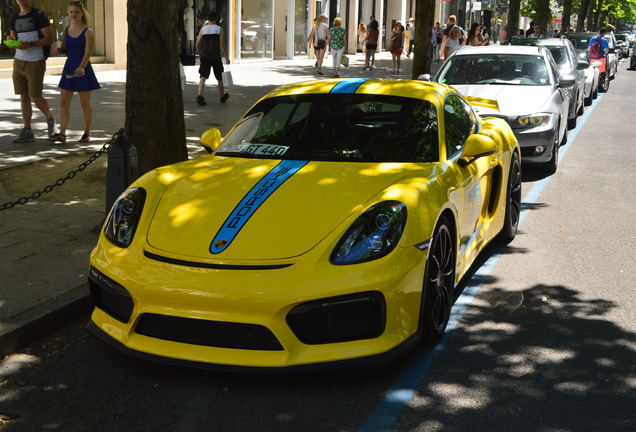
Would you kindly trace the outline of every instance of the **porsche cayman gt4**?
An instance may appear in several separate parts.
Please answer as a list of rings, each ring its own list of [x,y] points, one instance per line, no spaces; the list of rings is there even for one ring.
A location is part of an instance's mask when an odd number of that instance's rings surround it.
[[[456,285],[488,242],[498,236],[511,241],[518,227],[521,193],[520,149],[514,135],[504,119],[478,117],[470,104],[497,104],[489,100],[467,99],[445,84],[403,80],[349,79],[308,82],[280,87],[259,100],[221,141],[219,130],[209,130],[200,138],[210,155],[156,169],[139,178],[116,200],[90,259],[89,285],[96,305],[88,330],[127,354],[159,361],[232,370],[283,372],[384,363],[422,340],[434,343],[444,334]]]

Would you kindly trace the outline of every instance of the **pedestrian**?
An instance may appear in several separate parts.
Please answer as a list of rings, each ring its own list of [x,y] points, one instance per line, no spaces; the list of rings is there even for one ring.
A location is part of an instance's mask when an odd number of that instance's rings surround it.
[[[55,119],[51,112],[48,102],[43,96],[43,84],[46,67],[46,58],[53,40],[49,19],[40,9],[31,7],[30,0],[16,0],[20,10],[12,15],[10,21],[10,34],[7,39],[17,40],[24,43],[17,48],[13,64],[13,81],[15,94],[20,96],[21,110],[23,126],[18,136],[12,140],[15,144],[34,141],[34,134],[31,127],[32,121],[32,102],[45,116],[48,128],[48,138],[57,133]]]
[[[391,47],[392,61],[393,69],[392,74],[399,74],[401,59],[401,55],[404,49],[405,35],[404,28],[400,22],[398,22],[392,32],[391,40]]]
[[[415,22],[413,18],[410,18],[408,22],[409,30],[410,30],[409,35],[409,46],[407,56],[409,59],[415,45],[415,33],[416,29],[415,26]]]
[[[433,32],[435,36],[435,43],[433,47],[433,54],[432,58],[434,62],[439,62],[440,58],[440,49],[442,41],[442,29],[439,22],[436,22],[436,23],[433,29]]]
[[[342,27],[342,19],[338,17],[333,20],[333,27],[329,29],[329,33],[327,37],[327,42],[331,50],[333,59],[333,77],[339,77],[339,70],[345,48],[346,29]]]
[[[329,30],[329,26],[326,23],[327,19],[324,14],[320,14],[317,19],[315,25],[312,29],[308,38],[308,42],[313,42],[314,50],[316,57],[316,65],[317,69],[316,73],[319,75],[323,75],[321,69],[327,45],[327,34]]]
[[[217,24],[217,17],[215,13],[210,13],[207,22],[201,29],[197,37],[196,46],[200,56],[200,66],[199,70],[200,78],[198,89],[197,103],[201,106],[207,104],[203,95],[206,80],[210,77],[210,71],[212,70],[217,81],[219,95],[221,103],[225,103],[229,97],[229,93],[225,92],[223,84],[222,75],[224,71],[223,60],[223,56],[229,62],[225,46],[224,30]]]
[[[366,55],[366,45],[364,41],[366,37],[367,27],[364,23],[361,22],[358,26],[357,39],[357,41],[363,54],[363,56]]]
[[[459,30],[461,40],[456,44],[455,42],[451,43],[455,46],[457,44],[457,48],[467,40],[467,36],[465,30],[461,27],[456,25],[456,15],[449,15],[448,22],[445,28],[443,33],[441,46],[440,51],[441,55],[446,61],[446,57],[444,55],[446,45],[449,35],[450,31],[456,28]]]
[[[459,26],[454,26],[450,30],[445,43],[444,50],[444,54],[443,56],[445,61],[460,48],[461,44],[460,39],[461,41],[461,34]]]
[[[473,23],[468,33],[467,39],[467,43],[472,46],[482,46],[487,44],[488,39],[484,38],[481,33],[483,28],[477,23]]]
[[[89,15],[84,6],[81,2],[70,2],[67,10],[70,21],[70,26],[66,27],[63,36],[62,47],[54,50],[54,54],[67,54],[67,58],[58,87],[60,88],[60,132],[49,137],[48,141],[52,143],[66,143],[66,131],[70,117],[70,107],[75,91],[78,94],[82,111],[82,116],[84,127],[84,133],[78,142],[89,142],[92,119],[91,91],[101,88],[90,63],[90,57],[93,50],[95,37],[93,29],[88,27]]]
[[[544,36],[541,32],[540,30],[541,30],[540,26],[538,24],[534,24],[532,28],[533,32],[529,35],[528,34],[527,38],[533,38],[537,39],[544,38]]]
[[[596,36],[591,38],[588,44],[588,50],[590,54],[590,59],[605,59],[609,51],[609,41],[605,37],[607,30],[606,26],[599,29],[599,34]]]
[[[378,21],[374,19],[367,27],[367,35],[365,39],[366,46],[365,65],[363,70],[373,70],[374,62],[374,55],[377,48],[379,37],[379,25]]]
[[[520,31],[520,36],[524,36],[522,35],[525,34],[526,39],[527,38],[531,38],[532,37],[531,35],[534,31],[534,25],[535,25],[534,21],[531,21],[529,25],[528,31],[527,29],[525,32],[526,33],[521,33]]]

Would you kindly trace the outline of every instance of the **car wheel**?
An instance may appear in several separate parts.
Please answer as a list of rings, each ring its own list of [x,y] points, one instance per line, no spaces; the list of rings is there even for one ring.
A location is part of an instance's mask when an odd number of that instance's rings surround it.
[[[423,340],[430,345],[438,342],[444,333],[450,317],[450,311],[452,306],[455,278],[455,249],[449,222],[446,218],[442,217],[435,231],[427,259],[423,289],[422,323],[421,327]]]
[[[553,174],[557,171],[558,163],[559,144],[560,142],[558,132],[559,128],[557,125],[557,131],[555,134],[555,139],[552,152],[552,156],[549,162],[545,163],[543,167],[545,171],[549,174]]]
[[[580,116],[584,114],[584,104],[585,106],[584,96],[581,101],[581,103],[577,112],[577,116]]]
[[[607,72],[606,72],[600,77],[599,82],[599,91],[602,92],[607,92],[609,88],[610,82],[609,76]]]
[[[593,91],[592,95],[592,99],[595,100],[598,98],[598,86],[594,88]]]
[[[577,124],[577,120],[578,114],[574,114],[576,115],[572,118],[568,118],[567,123],[567,128],[569,129],[573,129],[575,128]]]
[[[511,159],[508,179],[504,225],[500,235],[504,241],[509,242],[513,240],[517,231],[520,219],[521,195],[522,182],[521,169],[519,158],[515,151]]]
[[[594,91],[591,91],[589,97],[585,97],[584,100],[584,106],[589,106],[592,104],[594,97]]]

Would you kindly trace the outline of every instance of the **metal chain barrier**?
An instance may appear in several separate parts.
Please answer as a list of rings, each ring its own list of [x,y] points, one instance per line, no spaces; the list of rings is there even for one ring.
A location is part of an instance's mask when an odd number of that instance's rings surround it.
[[[123,137],[124,130],[123,128],[114,134],[111,140],[106,142],[101,149],[97,151],[92,155],[90,156],[88,160],[80,164],[76,170],[71,171],[65,176],[58,179],[55,183],[46,186],[41,190],[34,192],[28,196],[24,196],[14,201],[7,202],[3,204],[0,204],[0,211],[13,208],[19,205],[23,205],[31,201],[39,198],[44,194],[50,193],[52,191],[56,188],[62,186],[67,181],[74,178],[79,173],[83,171],[105,152],[106,152],[113,142],[116,142]]]

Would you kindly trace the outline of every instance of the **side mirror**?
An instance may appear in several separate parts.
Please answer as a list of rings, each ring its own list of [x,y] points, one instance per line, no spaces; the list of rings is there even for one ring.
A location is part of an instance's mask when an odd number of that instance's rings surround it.
[[[585,59],[579,58],[578,60],[576,69],[579,70],[584,70],[589,68],[590,64],[590,62]]]
[[[201,135],[200,140],[200,144],[206,149],[208,153],[213,153],[220,144],[221,142],[221,134],[219,129],[215,128],[211,128],[206,131]]]
[[[603,63],[597,60],[592,62],[592,66],[593,66],[597,68],[603,66]]]
[[[565,74],[560,77],[559,82],[559,87],[573,87],[576,81],[576,77],[572,74]]]
[[[460,166],[465,167],[469,165],[477,159],[495,154],[497,149],[494,141],[490,138],[484,135],[478,134],[473,134],[467,138],[466,142],[459,161]]]
[[[420,74],[422,75],[418,76],[418,80],[420,80],[430,82],[431,80],[431,75],[429,74]]]

